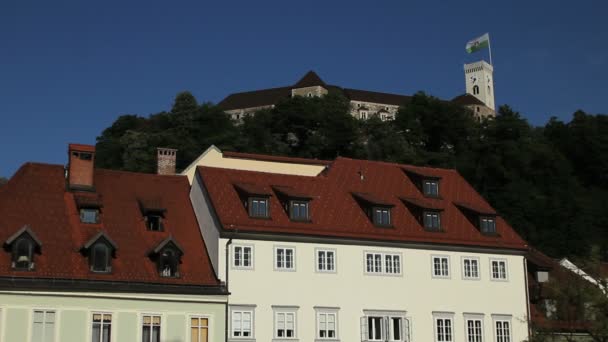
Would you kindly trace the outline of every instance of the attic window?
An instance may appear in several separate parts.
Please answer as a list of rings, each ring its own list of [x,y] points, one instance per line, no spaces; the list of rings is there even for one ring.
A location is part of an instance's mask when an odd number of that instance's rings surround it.
[[[441,223],[440,212],[436,211],[424,211],[423,214],[423,224],[425,229],[430,230],[441,230]]]
[[[357,201],[362,207],[365,211],[367,215],[374,225],[380,227],[389,227],[392,225],[391,214],[391,209],[394,205],[382,199],[371,194],[363,193],[353,193]]]
[[[82,223],[91,224],[95,224],[99,222],[99,209],[97,208],[81,208],[80,211],[80,220]]]
[[[261,218],[269,218],[269,203],[268,198],[258,197],[250,197],[248,200],[248,209],[250,217]]]
[[[34,269],[34,243],[31,239],[26,236],[23,236],[16,240],[13,249],[12,268],[18,270],[24,270],[28,271]]]
[[[110,249],[105,243],[101,242],[96,242],[91,249],[91,254],[89,258],[91,271],[101,273],[106,273],[111,272],[111,264]]]
[[[373,223],[377,226],[390,226],[391,224],[391,209],[386,207],[374,207],[372,211],[373,211]]]
[[[171,278],[180,277],[179,266],[183,252],[181,248],[173,239],[172,237],[168,237],[159,244],[150,255],[156,262],[159,276]]]
[[[291,220],[300,221],[305,221],[309,220],[309,201],[301,200],[291,200],[289,204],[289,211]]]
[[[146,226],[148,231],[163,231],[162,213],[147,213],[145,216]]]
[[[496,234],[496,221],[495,217],[481,216],[479,220],[480,220],[479,225],[480,223],[480,231],[485,234]]]
[[[437,180],[428,180],[428,179],[423,181],[423,193],[425,196],[434,197],[438,197],[439,195],[439,181]]]

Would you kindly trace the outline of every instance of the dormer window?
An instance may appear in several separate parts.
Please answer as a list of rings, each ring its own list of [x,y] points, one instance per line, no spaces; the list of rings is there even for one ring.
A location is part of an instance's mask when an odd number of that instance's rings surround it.
[[[423,214],[423,224],[425,229],[430,230],[440,230],[441,228],[440,212],[434,211],[424,211]]]
[[[371,194],[365,193],[353,193],[353,195],[357,201],[365,211],[367,215],[374,225],[378,227],[392,227],[391,211],[393,204],[383,200],[381,198]]]
[[[159,276],[173,278],[180,277],[179,266],[183,252],[181,248],[174,239],[170,236],[158,245],[151,254],[151,257],[156,260]]]
[[[390,226],[391,224],[391,209],[386,207],[374,207],[373,210],[373,223],[377,226]]]
[[[145,215],[146,226],[148,231],[163,231],[162,214],[160,213],[149,213]]]
[[[166,210],[162,204],[160,200],[139,199],[138,201],[145,223],[147,231],[153,231],[157,232],[164,231],[164,226],[163,222],[165,215]]]
[[[19,230],[5,241],[5,246],[10,250],[12,255],[11,262],[11,267],[16,270],[25,271],[32,271],[35,267],[34,257],[36,252],[40,253],[41,244],[40,242],[28,226],[25,226]]]
[[[249,217],[262,218],[269,218],[269,203],[268,198],[256,197],[250,197],[248,201],[249,213]]]
[[[302,200],[291,200],[289,207],[290,219],[296,221],[305,221],[309,220],[309,202]]]
[[[434,197],[438,197],[439,195],[439,181],[437,180],[424,180],[423,183],[423,193],[425,196]]]
[[[496,234],[496,221],[495,217],[491,217],[481,216],[480,219],[480,230],[482,233],[489,234]]]
[[[81,208],[80,211],[80,219],[81,223],[90,224],[95,224],[99,222],[99,209],[95,208]]]
[[[103,232],[99,232],[83,245],[81,251],[88,256],[89,262],[89,268],[91,272],[100,273],[110,273],[112,270],[112,259],[114,256],[118,246]]]

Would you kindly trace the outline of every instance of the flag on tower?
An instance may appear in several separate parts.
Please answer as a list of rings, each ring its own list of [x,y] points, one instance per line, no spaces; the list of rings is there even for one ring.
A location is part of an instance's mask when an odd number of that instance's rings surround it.
[[[485,34],[466,43],[466,50],[468,53],[472,53],[480,50],[484,48],[488,48],[489,46],[489,33],[485,33]]]

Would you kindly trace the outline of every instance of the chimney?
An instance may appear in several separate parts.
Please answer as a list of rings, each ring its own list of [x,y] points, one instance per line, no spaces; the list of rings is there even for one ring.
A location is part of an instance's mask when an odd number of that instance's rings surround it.
[[[157,174],[162,175],[172,175],[176,173],[176,156],[177,150],[168,148],[157,148]]]
[[[94,168],[95,146],[89,145],[73,144],[69,144],[68,185],[69,189],[76,190],[94,190]]]

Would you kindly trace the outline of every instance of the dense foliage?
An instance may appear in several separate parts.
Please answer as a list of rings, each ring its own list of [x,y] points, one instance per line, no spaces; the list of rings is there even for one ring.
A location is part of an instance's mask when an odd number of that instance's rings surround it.
[[[146,118],[134,115],[121,116],[97,138],[97,166],[108,168],[148,172],[154,171],[155,147],[170,147],[179,149],[177,167],[184,168],[212,143],[220,149],[324,159],[332,159],[339,156],[455,168],[531,243],[551,256],[583,256],[594,246],[602,248],[605,257],[608,244],[608,153],[608,116],[576,112],[570,122],[565,123],[553,118],[543,127],[533,127],[518,113],[507,106],[500,107],[497,119],[477,122],[467,110],[421,93],[414,96],[411,103],[401,108],[394,122],[382,122],[377,117],[362,122],[349,115],[349,103],[340,93],[331,93],[322,98],[298,97],[279,103],[275,107],[245,118],[241,125],[236,125],[216,106],[209,104],[200,105],[190,93],[177,94],[172,111],[158,113]]]

